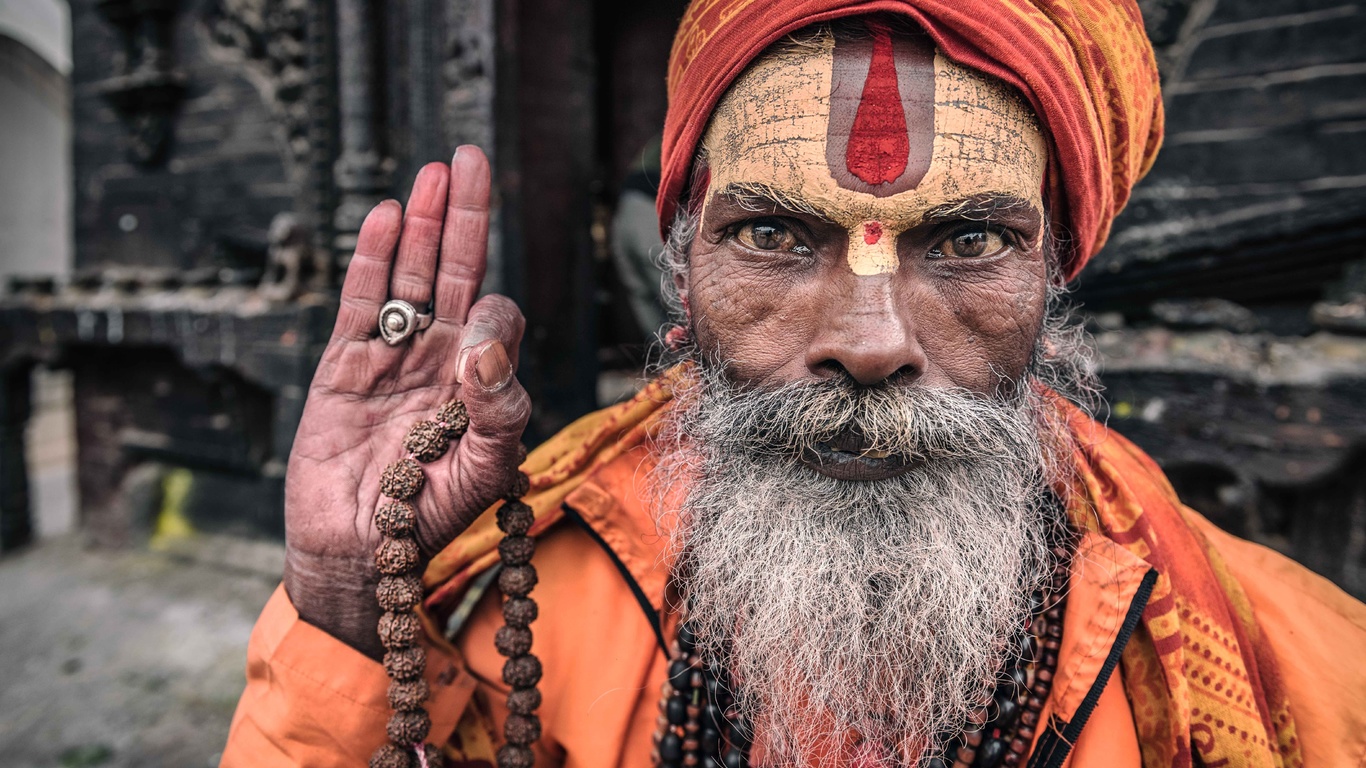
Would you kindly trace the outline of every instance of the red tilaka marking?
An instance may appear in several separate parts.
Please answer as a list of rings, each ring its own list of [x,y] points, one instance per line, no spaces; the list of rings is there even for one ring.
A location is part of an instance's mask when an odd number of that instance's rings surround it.
[[[889,30],[884,27],[873,27],[873,43],[872,58],[846,149],[846,167],[851,174],[869,185],[890,183],[900,177],[906,169],[909,153],[909,141]]]
[[[894,37],[886,26],[870,22],[868,37],[836,41],[833,53],[829,120],[827,129],[826,162],[832,177],[841,187],[884,198],[916,187],[927,173],[933,156],[935,102],[934,45],[927,35],[899,31]]]
[[[882,227],[880,223],[876,221],[865,222],[864,229],[864,240],[867,245],[874,245],[878,243],[882,234]]]

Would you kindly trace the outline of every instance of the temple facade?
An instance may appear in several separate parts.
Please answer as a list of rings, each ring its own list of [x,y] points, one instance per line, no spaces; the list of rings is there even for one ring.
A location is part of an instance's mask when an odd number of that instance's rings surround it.
[[[488,289],[516,298],[529,319],[521,375],[537,406],[527,439],[536,441],[631,387],[657,330],[630,310],[631,279],[613,253],[627,195],[649,181],[647,155],[663,123],[665,59],[684,0],[324,0],[71,0],[70,98],[74,264],[10,272],[0,304],[0,547],[19,547],[32,533],[25,439],[34,368],[70,371],[81,528],[102,545],[135,544],[168,525],[258,537],[281,536],[283,474],[310,377],[330,331],[339,284],[362,217],[376,201],[404,197],[415,170],[468,142],[483,146],[494,162],[496,208]],[[1366,597],[1366,106],[1366,8],[1331,0],[1237,3],[1200,0],[1143,0],[1148,30],[1159,52],[1167,112],[1166,147],[1075,292],[1093,325],[1108,390],[1110,423],[1161,461],[1186,501],[1233,531],[1289,553],[1358,596]]]

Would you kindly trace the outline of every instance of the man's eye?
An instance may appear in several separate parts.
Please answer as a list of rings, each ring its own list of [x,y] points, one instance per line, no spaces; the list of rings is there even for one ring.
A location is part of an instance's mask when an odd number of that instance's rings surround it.
[[[774,220],[763,219],[747,223],[738,230],[737,237],[743,245],[759,250],[770,251],[791,251],[806,250],[800,246],[796,237],[782,222]]]
[[[938,243],[931,251],[932,258],[972,258],[995,255],[1007,247],[1000,232],[985,228],[975,228],[956,232]]]

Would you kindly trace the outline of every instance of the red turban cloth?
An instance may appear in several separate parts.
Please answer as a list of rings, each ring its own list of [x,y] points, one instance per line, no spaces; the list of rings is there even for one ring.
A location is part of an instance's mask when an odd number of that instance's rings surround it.
[[[1072,279],[1106,241],[1112,221],[1127,202],[1132,187],[1151,166],[1162,138],[1163,112],[1153,51],[1134,0],[693,0],[684,16],[672,48],[668,74],[669,104],[663,139],[660,193],[657,204],[662,230],[671,224],[697,148],[718,100],[752,60],[785,35],[812,24],[848,16],[880,12],[908,16],[926,30],[946,57],[1013,85],[1029,100],[1042,124],[1051,149],[1045,195],[1056,233],[1064,244],[1064,275]]]

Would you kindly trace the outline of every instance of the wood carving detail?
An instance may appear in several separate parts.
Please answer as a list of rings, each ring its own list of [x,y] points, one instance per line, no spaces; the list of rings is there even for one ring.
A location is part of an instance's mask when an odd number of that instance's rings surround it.
[[[283,127],[286,156],[292,175],[299,178],[307,172],[311,151],[308,93],[310,81],[308,35],[309,8],[307,0],[219,0],[208,13],[207,23],[214,43],[221,53],[245,64],[250,80]]]
[[[185,92],[185,76],[174,68],[171,40],[172,27],[179,3],[174,0],[101,0],[98,4],[99,11],[118,30],[124,54],[116,59],[116,75],[94,84],[95,90],[112,105],[128,129],[128,151],[132,161],[145,165],[156,165],[164,160],[172,133],[175,116]]]

